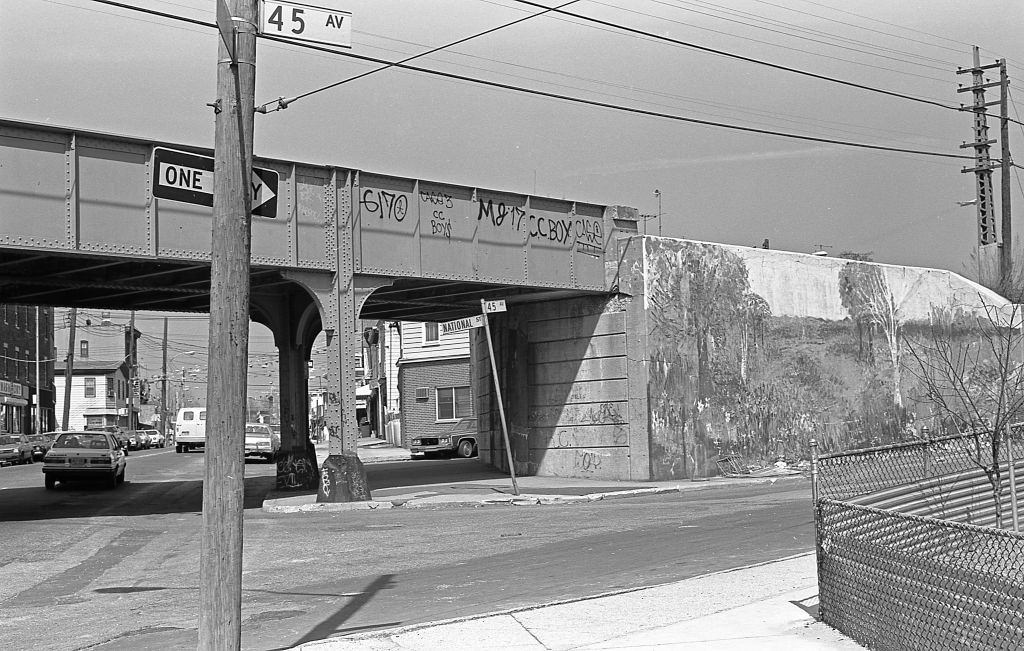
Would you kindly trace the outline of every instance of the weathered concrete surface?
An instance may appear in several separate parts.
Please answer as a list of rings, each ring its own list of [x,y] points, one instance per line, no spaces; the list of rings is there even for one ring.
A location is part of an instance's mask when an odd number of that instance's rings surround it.
[[[370,491],[366,482],[366,475],[361,462],[355,453],[346,453],[341,455],[332,454],[323,462],[320,472],[320,485],[317,496],[317,502],[325,502],[334,503],[343,502],[366,501],[371,499]]]

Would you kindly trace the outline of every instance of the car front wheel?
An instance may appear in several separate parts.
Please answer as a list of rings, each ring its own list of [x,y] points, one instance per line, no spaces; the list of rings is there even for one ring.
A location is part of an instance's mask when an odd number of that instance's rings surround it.
[[[459,443],[457,451],[459,456],[463,458],[469,458],[473,456],[474,446],[473,442],[468,440],[464,440]]]
[[[56,479],[51,475],[45,475],[44,479],[45,489],[51,490],[55,488],[56,483]]]

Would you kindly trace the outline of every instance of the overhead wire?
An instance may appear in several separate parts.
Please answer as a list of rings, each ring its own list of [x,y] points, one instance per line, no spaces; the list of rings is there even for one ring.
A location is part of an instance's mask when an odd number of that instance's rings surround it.
[[[671,99],[686,103],[726,110],[730,112],[766,118],[773,118],[777,121],[800,124],[806,127],[810,123],[816,122],[824,129],[857,135],[867,135],[866,130],[872,135],[882,132],[901,135],[918,136],[919,134],[890,129],[881,129],[803,115],[788,116],[775,111],[740,108],[726,103],[694,98],[666,92],[641,89],[624,83],[618,83],[532,67],[514,63],[500,62],[485,57],[457,52],[450,52],[446,54],[489,61],[512,67],[624,90],[631,91],[631,95],[625,96],[573,86],[505,72],[499,73],[505,76],[530,80],[570,89],[590,92],[609,97],[638,101],[646,105],[673,108],[679,107],[637,97],[638,93]],[[490,69],[458,63],[462,67],[488,72],[496,72]],[[387,37],[387,39],[412,45],[420,44]],[[711,111],[703,110],[701,114],[722,117]],[[386,51],[397,52],[386,48],[367,46]],[[754,124],[767,124],[762,120],[755,120]],[[836,125],[852,128],[844,129],[826,125]],[[911,142],[904,138],[902,142]]]
[[[854,142],[796,134],[700,119],[623,106],[487,80],[410,65],[406,63],[388,61],[264,34],[261,39],[290,44],[296,47],[330,53],[339,56],[381,64],[385,67],[395,67],[485,86],[568,102],[700,125],[758,134],[879,151],[885,151],[945,158],[972,159],[964,155]],[[567,11],[558,7],[550,7],[526,0],[512,0],[518,3],[569,16],[669,43],[818,79],[899,98],[959,111],[960,109],[929,100],[815,73],[678,40]],[[112,0],[90,0],[99,3],[155,15],[173,20],[186,20],[191,23],[216,28],[213,24],[128,5]]]
[[[1013,172],[1017,182],[1018,187],[1023,199],[1024,197],[1024,184],[1022,184],[1020,174],[1019,172],[1020,166],[1011,162]],[[1007,90],[1007,97],[1014,113],[1020,120],[1020,115],[1016,106],[1012,93],[1008,87]],[[1023,137],[1024,135],[1024,126],[1018,121],[1018,126],[1021,131]]]
[[[737,60],[841,85],[930,105],[949,110],[960,111],[960,107],[953,106],[929,99],[867,85],[809,71],[731,52],[661,35],[560,9],[551,9],[555,12],[571,16],[656,40],[723,57]],[[544,6],[530,0],[511,0],[529,6],[540,7]]]
[[[902,70],[895,70],[890,67],[885,67],[868,63],[784,45],[698,25],[670,21],[714,34],[738,38],[755,43],[785,49],[791,52],[797,52],[821,58],[907,76],[936,81],[944,81],[938,78]],[[559,20],[597,30],[628,36],[636,36],[621,33],[620,31],[561,16],[552,16],[550,20]],[[488,3],[507,8],[512,8],[494,0],[482,0]],[[652,14],[642,14],[667,21],[668,19]],[[635,11],[617,6],[613,6],[624,11]]]
[[[551,7],[527,0],[510,0],[517,3],[539,8],[543,11],[443,46],[439,46],[432,51],[437,51],[537,16],[553,13],[569,16],[617,30],[677,45],[798,74],[860,89],[958,111],[963,109],[932,100],[878,88],[761,60],[647,32],[567,11],[561,8],[578,0],[574,0],[555,7]],[[381,68],[358,75],[303,94],[285,101],[289,103],[300,97],[305,97],[390,67],[403,68],[429,74],[439,74],[447,76],[452,74],[411,66],[401,62],[392,62],[316,46],[269,35],[260,35],[261,38],[356,59],[382,64]],[[183,20],[189,23],[217,29],[215,24],[177,16],[145,8],[134,7],[114,0],[90,0],[99,3],[158,16],[174,20]],[[459,75],[463,81],[493,85],[498,82],[487,82]],[[412,60],[432,53],[428,51],[408,58]],[[261,105],[263,112],[273,112],[266,109],[272,102]],[[523,93],[531,89],[518,89]],[[570,98],[556,97],[560,99],[574,100]],[[506,85],[509,90],[517,88]],[[283,97],[275,101],[283,101]]]
[[[938,39],[967,46],[971,45],[965,42],[917,29],[891,23],[872,17],[842,9],[812,0],[798,0],[804,3],[838,12],[875,23],[880,24],[899,29],[932,37]],[[936,47],[944,48],[953,51],[958,51],[953,48],[946,46],[933,45]]]
[[[405,64],[395,64],[396,67],[484,86],[573,103],[682,122],[744,132],[788,138],[806,141],[847,146],[858,148],[948,158],[974,160],[969,156],[956,154],[886,146],[824,138],[750,127],[671,114],[576,97],[487,80]],[[294,42],[294,46],[336,53],[340,56],[383,63],[387,62],[353,53],[331,50],[310,44]],[[281,37],[264,35],[263,38],[284,42],[289,42]]]
[[[747,17],[784,28],[780,29],[753,24],[736,18],[730,18],[688,7],[684,5],[697,6],[704,10],[708,4],[714,7],[721,7],[713,3],[699,2],[689,2],[685,0],[674,0],[670,2],[663,0],[650,0],[660,5],[754,28],[789,37],[872,56],[940,71],[947,71],[948,69],[924,63],[919,63],[870,51],[833,43],[808,36],[789,33],[785,29],[823,35],[859,45],[872,45],[861,41],[785,23],[748,12],[724,8],[720,11]],[[944,64],[954,68],[956,64],[895,50],[896,53]],[[617,6],[591,0],[592,3],[626,10]],[[648,15],[634,10],[627,10],[633,13]],[[943,81],[933,77],[924,77],[930,79]],[[878,49],[888,49],[874,46]]]
[[[478,38],[521,23],[573,4],[580,0],[569,0],[556,7],[546,8],[542,11],[530,15],[451,42],[408,57],[397,62],[384,65],[380,67],[301,94],[288,99],[281,97],[277,99],[278,108],[272,110],[266,109],[272,102],[256,106],[256,112],[266,113],[287,108],[288,104],[303,98],[379,72],[431,54]]]
[[[778,8],[796,13],[805,16],[809,16],[830,22],[866,31],[928,46],[944,49],[955,52],[961,51],[948,46],[943,46],[879,30],[813,13],[799,10],[791,7],[763,0],[752,0],[757,3]],[[828,7],[834,10],[868,20],[879,22],[875,19],[834,8]],[[817,3],[803,0],[809,4],[826,7]],[[916,33],[918,30],[896,26]],[[925,34],[927,32],[918,32]]]

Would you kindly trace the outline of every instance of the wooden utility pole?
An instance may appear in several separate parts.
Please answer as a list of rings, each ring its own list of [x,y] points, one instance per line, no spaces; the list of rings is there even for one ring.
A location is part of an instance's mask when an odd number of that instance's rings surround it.
[[[70,322],[67,351],[63,403],[63,407],[61,429],[66,432],[69,428],[69,424],[74,355],[76,331],[77,308],[71,308],[70,315]]]
[[[135,373],[135,311],[132,309],[130,317],[128,355],[128,383],[127,412],[127,429],[132,430],[137,429],[133,423],[134,409],[135,382],[136,378]]]
[[[161,386],[161,407],[160,430],[165,446],[167,443],[167,429],[166,425],[167,417],[167,354],[168,332],[168,318],[164,316],[163,324],[162,359]]]
[[[1008,79],[1005,59],[999,59],[1000,79],[1000,127],[1001,161],[1000,167],[1001,175],[1001,231],[1002,245],[1000,262],[1001,266],[1000,270],[1002,281],[1008,290],[1020,293],[1020,288],[1016,284],[1013,268],[1012,226],[1011,213],[1011,169],[1012,163],[1009,146]],[[1019,300],[1020,295],[1013,295],[1012,300]]]
[[[41,308],[37,305],[35,308],[35,425],[35,434],[43,433],[43,418],[41,396],[42,381],[41,366],[40,327],[40,314]]]
[[[199,649],[206,651],[233,651],[241,647],[241,589],[243,529],[244,448],[249,314],[249,273],[251,242],[251,189],[257,13],[255,0],[216,0],[220,41],[218,45],[215,147],[207,407],[207,422],[200,568]]]

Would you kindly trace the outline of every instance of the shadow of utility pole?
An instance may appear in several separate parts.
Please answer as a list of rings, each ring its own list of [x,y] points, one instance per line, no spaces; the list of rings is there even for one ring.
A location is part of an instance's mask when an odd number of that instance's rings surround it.
[[[294,645],[299,646],[308,642],[324,639],[338,632],[341,625],[355,614],[379,592],[390,588],[393,584],[394,574],[384,574],[375,579],[360,593],[334,614],[313,628]]]

